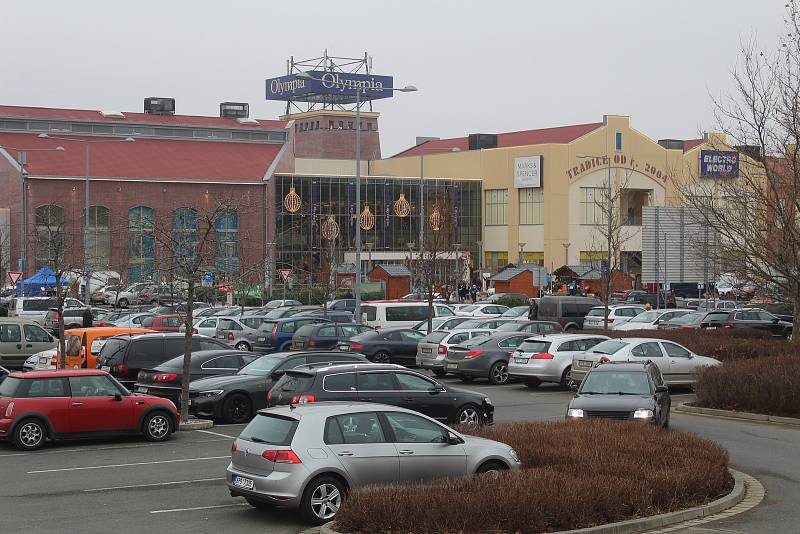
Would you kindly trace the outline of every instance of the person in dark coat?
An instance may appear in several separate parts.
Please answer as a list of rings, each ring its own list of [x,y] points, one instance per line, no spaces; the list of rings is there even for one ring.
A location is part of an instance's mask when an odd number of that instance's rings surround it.
[[[93,326],[93,317],[91,311],[91,307],[88,305],[82,316],[82,324],[84,328],[89,328]]]
[[[530,299],[530,303],[528,315],[529,320],[537,320],[538,318],[538,305],[535,299],[531,298],[533,299]]]

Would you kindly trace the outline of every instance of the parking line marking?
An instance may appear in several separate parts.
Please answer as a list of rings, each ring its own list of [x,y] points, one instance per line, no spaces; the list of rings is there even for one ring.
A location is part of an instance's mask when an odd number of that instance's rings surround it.
[[[75,452],[79,452],[83,453],[87,452],[109,450],[117,450],[164,446],[164,443],[153,443],[151,444],[140,444],[112,446],[63,449],[58,448],[47,450],[41,450],[33,452],[6,453],[0,454],[0,458],[24,456],[40,456]],[[198,441],[191,441],[188,443],[213,443],[223,441],[222,439],[212,439],[210,438]]]
[[[206,430],[198,430],[195,432],[200,432],[225,438],[236,439],[236,437],[224,434],[214,432]]]
[[[151,511],[148,513],[152,514],[171,513],[177,512],[194,511],[211,509],[215,509],[235,507],[248,506],[248,503],[235,503],[231,504],[208,506],[201,507],[181,508],[177,509],[157,510]]]
[[[60,472],[99,469],[123,467],[170,463],[212,460],[219,459],[226,459],[231,457],[227,454],[226,456],[204,457],[197,458],[179,459],[156,461],[119,464],[80,467],[64,468],[41,470],[28,471],[27,474],[34,474]]]
[[[139,484],[135,485],[119,486],[100,488],[84,489],[83,492],[97,492],[113,490],[132,489],[138,488],[153,487],[186,484],[215,481],[225,480],[225,477],[217,477],[215,478],[211,478],[175,481],[157,483]]]

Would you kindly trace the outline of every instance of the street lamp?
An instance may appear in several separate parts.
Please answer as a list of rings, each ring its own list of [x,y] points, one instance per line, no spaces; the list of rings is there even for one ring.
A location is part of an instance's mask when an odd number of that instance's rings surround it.
[[[479,279],[480,284],[481,282],[481,292],[485,291],[483,275],[482,269],[483,253],[483,241],[476,241],[475,243],[477,247],[478,252],[478,256],[476,264],[478,269]]]
[[[523,252],[524,248],[527,243],[525,242],[519,242],[518,245],[519,249],[518,264],[522,264],[523,262]]]
[[[563,243],[562,244],[562,245],[565,249],[565,266],[569,265],[568,256],[568,251],[571,245],[571,243],[567,242]]]
[[[340,87],[344,90],[355,91],[356,117],[356,137],[355,142],[356,164],[356,199],[357,209],[361,210],[361,131],[360,116],[361,96],[368,89],[360,86],[353,87],[342,82],[324,82]],[[356,245],[355,256],[356,269],[355,292],[355,321],[361,324],[361,225],[356,223],[356,230],[355,241]],[[418,88],[412,85],[408,85],[401,88],[385,87],[382,90],[388,90],[404,92],[416,92]],[[322,82],[322,80],[314,77],[308,72],[301,72],[296,75],[297,78]]]
[[[43,139],[54,139],[73,142],[83,143],[85,147],[85,198],[84,221],[84,241],[83,245],[84,253],[84,271],[85,295],[87,299],[90,289],[90,275],[88,251],[89,232],[89,221],[90,195],[89,191],[90,181],[90,148],[92,144],[99,143],[128,142],[134,142],[135,138],[129,137],[122,139],[110,139],[90,140],[78,139],[63,137],[52,137],[45,133],[37,135]]]
[[[27,152],[38,152],[65,151],[65,147],[59,146],[52,148],[23,148],[4,146],[0,145],[0,149],[9,149],[18,151],[17,159],[21,189],[20,190],[20,236],[18,264],[17,269],[24,274],[25,270],[26,232],[27,228],[26,211],[25,178],[27,174],[23,167],[27,164]]]

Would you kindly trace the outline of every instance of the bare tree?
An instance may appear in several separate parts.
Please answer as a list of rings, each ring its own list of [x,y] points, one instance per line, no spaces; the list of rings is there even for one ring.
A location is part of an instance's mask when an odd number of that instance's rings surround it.
[[[785,30],[779,37],[776,51],[761,50],[754,39],[741,45],[741,66],[733,70],[734,92],[713,99],[716,126],[723,135],[706,139],[714,150],[738,153],[738,174],[728,165],[736,159],[726,160],[726,154],[713,177],[696,176],[692,168],[687,167],[682,174],[680,187],[684,203],[693,208],[704,223],[719,236],[719,246],[709,252],[721,271],[733,273],[739,280],[748,281],[791,302],[796,316],[800,309],[800,160],[798,152],[800,141],[800,14],[795,0],[790,0],[786,7]]]
[[[437,192],[433,207],[430,211],[426,222],[426,230],[420,257],[416,261],[411,272],[417,271],[421,278],[421,283],[428,305],[427,321],[428,325],[427,330],[429,334],[432,330],[432,322],[434,315],[433,304],[437,286],[446,285],[452,272],[448,267],[448,259],[452,254],[458,234],[457,222],[453,220],[453,215],[447,196],[442,192]]]

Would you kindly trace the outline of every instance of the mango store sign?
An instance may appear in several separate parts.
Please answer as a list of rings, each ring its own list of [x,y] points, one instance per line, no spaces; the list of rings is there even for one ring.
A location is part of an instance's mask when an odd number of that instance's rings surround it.
[[[514,178],[515,188],[537,188],[541,187],[542,155],[534,156],[514,158]]]

